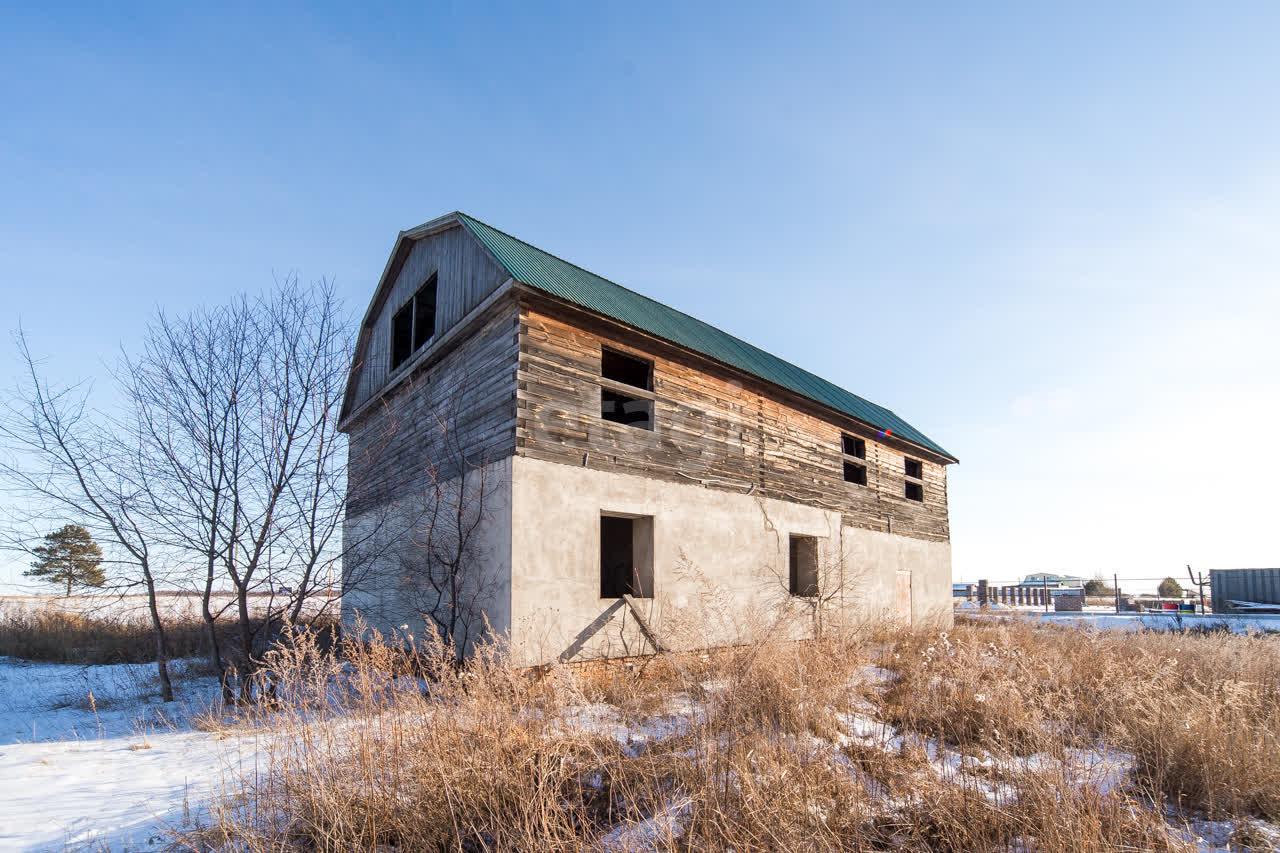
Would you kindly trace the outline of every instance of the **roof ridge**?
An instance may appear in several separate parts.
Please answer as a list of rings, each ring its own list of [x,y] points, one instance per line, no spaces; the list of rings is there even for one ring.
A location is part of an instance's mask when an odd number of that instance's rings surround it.
[[[718,360],[852,416],[887,434],[892,434],[951,459],[955,457],[892,410],[866,399],[796,364],[771,353],[708,322],[607,278],[460,211],[454,211],[450,216],[455,216],[490,252],[514,279],[559,296],[590,310],[610,316]],[[717,355],[663,331],[647,326],[643,318],[627,318],[582,301],[583,295],[572,290],[580,285],[570,283],[536,256],[548,259],[642,301],[645,307],[665,315],[675,315],[726,341],[726,353]],[[511,265],[521,266],[521,257],[506,258],[501,256],[512,249],[491,245],[482,229],[537,254],[523,261],[534,265],[523,273]],[[782,370],[771,379],[766,368],[746,366],[761,359],[776,364]],[[859,414],[848,407],[853,404],[840,402],[840,395],[844,395],[872,411]],[[549,287],[548,282],[528,279],[545,279],[549,275],[559,281]],[[868,414],[897,423],[874,423]],[[804,390],[804,386],[814,383],[815,387]],[[562,291],[565,286],[570,286],[570,293]],[[792,370],[800,376],[787,376]],[[735,360],[748,362],[734,364]]]
[[[731,338],[737,342],[760,352],[824,382],[829,382],[811,371],[786,359],[769,352],[740,337],[683,310],[655,299],[639,291],[617,282],[533,244],[517,236],[513,235],[461,211],[454,211],[461,218],[483,226],[538,252],[629,292],[646,301],[666,310],[673,311],[697,323],[708,327]],[[855,394],[869,404],[892,414],[896,414],[891,409]]]
[[[634,289],[605,277],[595,272],[524,240],[467,214],[459,211],[455,214],[485,227],[565,264],[629,292],[645,300],[668,310],[674,311],[697,322],[710,326],[711,324],[680,309],[666,304]],[[717,327],[711,326],[749,346],[754,346],[743,340]]]

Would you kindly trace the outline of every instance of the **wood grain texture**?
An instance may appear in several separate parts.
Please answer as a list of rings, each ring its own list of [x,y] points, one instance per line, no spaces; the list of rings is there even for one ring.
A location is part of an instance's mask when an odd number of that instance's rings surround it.
[[[435,336],[437,340],[507,280],[507,274],[492,259],[482,245],[458,224],[450,228],[427,235],[416,241],[405,243],[400,252],[389,264],[388,273],[393,283],[381,293],[375,294],[374,303],[360,335],[355,369],[359,372],[344,405],[344,413],[354,412],[383,388],[392,376],[390,365],[390,324],[392,315],[434,274],[438,276]]]
[[[496,303],[475,320],[475,327],[460,343],[439,360],[422,365],[349,424],[348,517],[352,517],[425,488],[429,477],[454,477],[463,464],[483,465],[513,454],[515,445],[517,344],[518,313],[515,300],[509,297]]]
[[[949,541],[945,464],[912,447],[881,440],[872,428],[815,406],[810,409],[771,386],[637,332],[526,292],[520,298],[516,452],[526,457],[739,491],[840,510],[845,524],[936,541]],[[646,431],[600,418],[600,358],[603,345],[654,360],[655,430]],[[866,440],[867,486],[844,481],[841,434],[846,432]],[[923,460],[924,502],[905,498],[905,456]]]

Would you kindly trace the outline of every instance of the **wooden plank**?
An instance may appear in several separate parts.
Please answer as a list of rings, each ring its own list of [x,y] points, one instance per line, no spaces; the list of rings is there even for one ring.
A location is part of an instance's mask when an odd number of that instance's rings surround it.
[[[519,417],[515,392],[518,357],[515,329],[518,306],[512,300],[494,307],[492,316],[438,362],[412,376],[387,393],[349,426],[349,515],[356,516],[373,507],[426,490],[429,470],[435,465],[441,477],[455,476],[459,469],[458,451],[472,464],[494,462],[515,453]],[[449,432],[441,434],[441,420]]]
[[[630,609],[637,622],[643,635],[650,643],[653,647],[656,653],[661,653],[665,650],[654,631],[650,626],[638,605],[630,594],[625,594],[621,597]]]
[[[353,392],[345,402],[345,412],[353,412],[379,392],[390,378],[390,318],[433,273],[437,274],[436,340],[440,338],[505,282],[508,276],[488,255],[483,246],[461,227],[456,224],[425,236],[403,249],[403,257],[393,258],[386,273],[392,280],[375,297],[361,335],[360,348],[357,354],[359,375],[350,388]]]
[[[658,346],[647,349],[648,339],[598,325],[585,329],[578,314],[557,312],[521,299],[517,386],[517,453],[535,458],[686,483],[700,479],[719,481],[716,487],[806,503],[841,511],[847,524],[935,540],[949,540],[945,466],[912,451],[911,458],[923,459],[925,500],[922,504],[904,498],[905,452],[881,440],[873,430],[846,422],[836,423],[686,362],[680,352]],[[650,431],[603,421],[599,414],[600,350],[604,346],[632,352],[654,361],[655,430]],[[847,431],[866,441],[867,486],[844,482],[841,435]]]

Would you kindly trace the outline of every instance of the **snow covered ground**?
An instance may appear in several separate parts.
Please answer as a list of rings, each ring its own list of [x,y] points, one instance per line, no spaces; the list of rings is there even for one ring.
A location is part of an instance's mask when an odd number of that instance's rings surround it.
[[[1091,612],[1071,613],[1041,613],[1036,616],[1045,623],[1072,623],[1100,628],[1131,630],[1148,629],[1164,630],[1225,629],[1235,633],[1280,632],[1280,615],[1263,615],[1180,614],[1173,612],[1156,612],[1138,613]]]
[[[176,664],[179,701],[166,705],[159,702],[154,665],[82,666],[30,663],[0,657],[0,850],[60,850],[64,849],[161,850],[169,841],[165,828],[188,825],[200,816],[202,804],[231,771],[251,771],[258,751],[254,737],[228,737],[191,728],[192,719],[216,694],[214,679],[185,676],[186,663]]]

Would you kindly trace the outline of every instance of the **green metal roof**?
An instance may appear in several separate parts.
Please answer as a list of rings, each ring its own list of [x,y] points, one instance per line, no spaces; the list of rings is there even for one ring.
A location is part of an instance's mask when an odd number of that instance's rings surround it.
[[[582,307],[675,343],[825,405],[955,461],[955,457],[891,411],[866,400],[704,322],[579,267],[459,212],[456,217],[506,269],[513,279]]]

